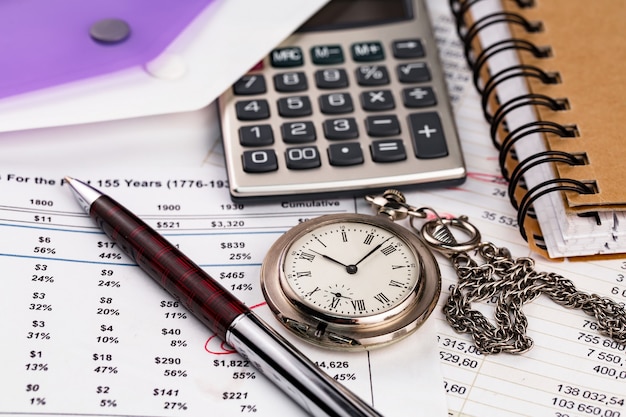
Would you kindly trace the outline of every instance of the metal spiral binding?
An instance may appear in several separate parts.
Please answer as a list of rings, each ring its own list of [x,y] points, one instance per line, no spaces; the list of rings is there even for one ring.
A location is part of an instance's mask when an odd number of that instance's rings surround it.
[[[538,46],[526,39],[510,38],[493,43],[477,53],[472,49],[479,34],[491,26],[498,24],[516,25],[531,34],[542,30],[542,22],[530,22],[520,14],[506,11],[489,14],[468,25],[468,13],[480,0],[450,0],[449,4],[456,22],[457,32],[464,45],[465,58],[472,72],[472,79],[475,87],[481,96],[481,104],[484,117],[490,124],[490,137],[495,148],[500,151],[499,162],[502,175],[509,183],[508,191],[511,203],[518,211],[518,222],[520,233],[527,240],[524,224],[525,219],[532,211],[532,204],[540,197],[553,192],[574,192],[582,194],[595,193],[593,187],[576,180],[565,178],[546,180],[526,191],[519,203],[513,195],[523,181],[523,177],[529,170],[546,163],[557,164],[582,165],[584,161],[569,153],[558,151],[548,151],[535,154],[518,163],[510,174],[506,161],[514,154],[514,146],[519,140],[534,134],[555,134],[561,137],[576,137],[576,127],[567,127],[551,121],[538,121],[529,123],[507,132],[506,121],[508,115],[517,109],[528,106],[534,107],[545,107],[553,111],[562,111],[570,108],[566,98],[555,98],[542,94],[530,93],[514,97],[500,104],[490,114],[488,106],[496,102],[492,97],[502,83],[515,77],[534,78],[545,84],[560,83],[559,73],[547,72],[536,66],[515,64],[500,70],[494,74],[489,74],[484,69],[495,56],[505,51],[512,50],[527,53],[539,59],[551,56],[551,48],[544,46]],[[534,6],[533,0],[508,0],[515,1],[520,9]],[[499,143],[498,136],[503,129],[507,133],[503,140]]]

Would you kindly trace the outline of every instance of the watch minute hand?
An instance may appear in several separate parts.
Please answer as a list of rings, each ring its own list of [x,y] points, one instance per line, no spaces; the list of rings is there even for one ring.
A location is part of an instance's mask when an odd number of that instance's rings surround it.
[[[391,236],[379,244],[368,253],[355,264],[356,267],[359,264],[375,252],[379,249],[389,240],[394,236]]]

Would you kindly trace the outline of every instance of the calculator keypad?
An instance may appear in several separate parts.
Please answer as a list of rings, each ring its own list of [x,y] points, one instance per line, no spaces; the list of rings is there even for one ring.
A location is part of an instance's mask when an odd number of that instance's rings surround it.
[[[320,68],[314,72],[314,84],[321,90],[317,100],[320,113],[330,116],[352,114],[356,107],[351,93],[341,91],[326,93],[322,91],[343,88],[350,84],[347,72],[344,68]],[[408,122],[414,155],[418,158],[438,158],[447,156],[446,139],[436,112],[409,114]],[[431,80],[429,68],[425,62],[409,62],[396,65],[396,77],[401,84],[419,84],[402,90],[399,100],[407,108],[427,108],[437,105],[437,98],[432,87],[422,84]],[[363,111],[372,113],[395,110],[396,99],[391,89],[368,89],[361,91],[355,98]],[[332,141],[355,139],[359,138],[359,124],[354,117],[333,118],[323,120],[322,127],[325,140]],[[407,158],[404,142],[400,139],[364,143],[374,162],[387,163],[401,161]],[[287,95],[276,100],[276,112],[283,118],[301,118],[312,115],[314,111],[311,97],[307,95]],[[345,166],[363,163],[364,157],[361,144],[356,142],[341,145],[327,143],[326,148],[330,165]],[[323,163],[316,147],[293,147],[285,150],[285,167],[298,170],[317,168]],[[314,122],[304,120],[296,122],[286,122],[281,125],[280,136],[285,143],[297,144],[317,141],[317,137]],[[359,86],[374,87],[389,85],[392,81],[386,65],[369,64],[357,66],[354,77]],[[273,77],[273,86],[276,92],[283,93],[306,92],[309,88],[309,81],[304,71],[290,71],[278,72]],[[372,116],[365,117],[365,133],[372,137],[385,137],[400,134],[400,125],[395,115]],[[243,99],[235,103],[238,120],[243,121],[268,119],[270,115],[270,105],[266,99],[250,100]],[[241,126],[240,131],[241,145],[251,147],[272,144],[274,135],[270,125]],[[356,62],[373,62],[383,60],[385,55],[383,45],[379,42],[354,43],[350,50],[352,59]],[[263,74],[248,74],[238,81],[233,88],[236,97],[265,93],[267,82]],[[292,68],[301,66],[304,61],[301,48],[281,48],[272,52],[272,65],[279,68]],[[321,45],[311,49],[311,60],[321,65],[343,63],[343,51],[341,45]],[[416,38],[392,42],[392,51],[396,57],[425,57],[421,41]],[[247,156],[244,166],[246,172],[255,173],[278,169],[274,154],[271,158],[260,157],[256,154],[244,151]]]
[[[304,193],[338,192],[351,189],[393,187],[416,183],[439,182],[461,182],[465,176],[465,170],[447,99],[443,75],[431,68],[438,68],[435,53],[425,45],[435,43],[429,38],[400,36],[396,39],[385,35],[382,39],[356,40],[342,37],[340,42],[316,42],[299,44],[300,38],[289,39],[270,53],[267,58],[234,84],[230,92],[221,98],[220,109],[222,114],[225,149],[233,197],[246,197],[248,187],[258,189],[249,193],[251,197],[297,194],[299,186]],[[228,138],[237,135],[237,146]]]

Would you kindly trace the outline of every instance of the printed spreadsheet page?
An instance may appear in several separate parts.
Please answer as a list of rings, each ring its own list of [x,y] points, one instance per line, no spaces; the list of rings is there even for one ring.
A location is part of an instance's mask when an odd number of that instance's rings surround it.
[[[209,413],[226,416],[303,413],[243,360],[212,336],[123,256],[84,214],[60,179],[66,174],[90,181],[140,215],[278,329],[263,301],[258,284],[258,271],[266,250],[281,232],[305,219],[331,212],[371,212],[365,201],[349,199],[318,200],[262,206],[235,205],[228,197],[223,162],[213,106],[199,111],[148,119],[156,133],[142,134],[131,121],[82,127],[68,127],[37,132],[2,134],[0,162],[0,274],[6,287],[0,294],[1,330],[4,341],[0,398],[0,415],[47,415],[56,414],[188,416]],[[336,353],[298,344],[322,369],[370,402],[386,416],[401,415],[593,417],[626,417],[626,347],[597,334],[594,322],[581,311],[564,309],[543,296],[524,307],[535,347],[521,356],[479,354],[469,337],[452,331],[440,310],[457,276],[444,257],[437,255],[443,278],[442,296],[432,317],[411,338],[366,354]],[[514,256],[534,256],[519,235],[497,161],[462,54],[446,2],[429,0],[469,174],[466,183],[459,187],[406,193],[411,205],[429,205],[441,213],[464,214],[481,230],[484,239],[509,248]],[[572,280],[580,290],[626,301],[626,262],[622,260],[553,263],[536,257],[537,269],[558,273]],[[123,155],[110,142],[112,134],[126,135]],[[489,315],[490,303],[478,307]],[[168,163],[153,158],[166,154]],[[165,140],[176,133],[177,141]]]

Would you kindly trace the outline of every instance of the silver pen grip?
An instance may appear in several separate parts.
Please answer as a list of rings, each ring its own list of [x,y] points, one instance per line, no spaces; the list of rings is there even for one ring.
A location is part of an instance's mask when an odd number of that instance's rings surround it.
[[[378,412],[350,391],[321,371],[296,348],[251,312],[242,315],[235,319],[229,328],[226,335],[226,342],[247,359],[268,378],[312,416],[321,417],[383,417]]]

